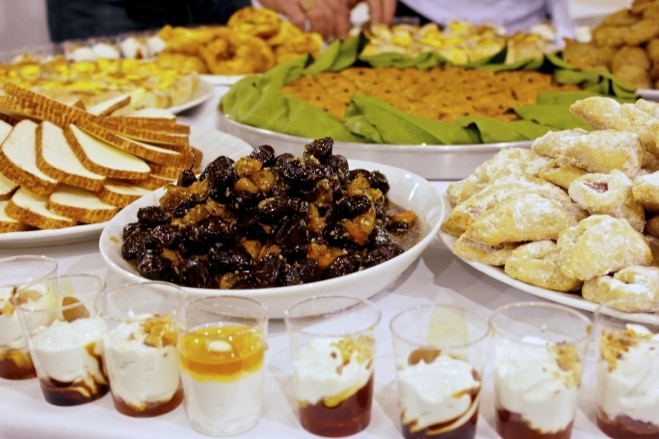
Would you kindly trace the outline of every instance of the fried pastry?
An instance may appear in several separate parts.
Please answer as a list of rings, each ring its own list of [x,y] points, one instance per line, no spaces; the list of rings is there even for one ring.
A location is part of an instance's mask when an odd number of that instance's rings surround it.
[[[558,202],[569,212],[574,215],[577,221],[585,217],[588,213],[571,200],[564,190],[542,179],[531,176],[521,176],[515,181],[497,184],[496,182],[487,186],[471,197],[455,206],[447,219],[441,226],[444,232],[457,236],[463,233],[484,213],[512,197],[518,197],[522,194],[533,193],[552,199]]]
[[[646,209],[651,212],[659,213],[659,172],[655,172],[638,176],[634,180],[632,191],[634,198]]]
[[[539,170],[539,177],[567,191],[572,181],[586,173],[586,171],[575,166],[562,166],[555,160],[550,160],[546,165]]]
[[[645,226],[645,212],[643,206],[634,197],[632,191],[633,184],[632,180],[620,171],[614,170],[607,174],[599,173],[589,173],[575,179],[569,187],[568,194],[575,202],[592,214],[607,214],[619,218],[627,219],[632,227],[641,233]]]
[[[644,150],[637,135],[633,133],[609,129],[598,130],[589,132],[581,129],[573,129],[560,131],[551,131],[536,139],[532,145],[532,149],[540,154],[554,159],[563,166],[574,166],[590,172],[608,173],[616,168],[630,177],[636,176],[640,170],[644,154]]]
[[[506,260],[517,244],[513,243],[509,243],[496,246],[490,246],[483,243],[471,240],[464,234],[457,239],[453,250],[454,254],[461,258],[466,260],[479,262],[493,266],[504,266]]]
[[[575,291],[579,290],[582,284],[581,280],[565,276],[560,269],[560,261],[558,247],[554,241],[550,240],[542,240],[521,245],[514,249],[510,254],[506,260],[504,268],[505,273],[512,278],[519,280],[523,282],[543,288],[564,292]]]
[[[653,259],[651,250],[644,236],[632,228],[628,221],[607,215],[592,215],[580,221],[578,225],[567,228],[560,233],[557,243],[559,250],[561,264],[560,269],[565,276],[579,279],[584,281],[613,272],[632,265],[650,265]]]
[[[574,216],[569,212],[558,202],[533,192],[527,192],[507,199],[481,215],[464,233],[469,239],[492,246],[496,246],[505,243],[519,243],[549,239],[556,240],[561,231],[578,223]]]
[[[655,215],[647,219],[644,231],[645,234],[650,236],[652,237],[659,238],[659,215]]]
[[[582,296],[586,299],[596,303],[603,303],[611,300],[620,299],[642,299],[655,300],[659,299],[659,268],[651,266],[638,266],[634,265],[622,269],[611,276],[609,275],[599,276],[584,282],[582,289]]]
[[[451,203],[456,205],[472,196],[481,190],[486,186],[500,180],[503,182],[513,182],[523,175],[537,175],[539,171],[546,163],[547,159],[539,155],[530,149],[510,147],[502,149],[493,157],[480,165],[468,176],[461,180],[449,183],[447,190],[447,194]]]
[[[594,96],[576,102],[570,106],[570,111],[595,128],[602,130],[611,129],[629,132],[637,134],[642,145],[653,154],[659,155],[659,120],[634,104],[621,104],[612,98]]]

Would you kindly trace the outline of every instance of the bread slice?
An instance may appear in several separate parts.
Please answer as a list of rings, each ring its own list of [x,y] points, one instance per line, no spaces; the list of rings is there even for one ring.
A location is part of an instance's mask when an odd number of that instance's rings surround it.
[[[82,120],[89,120],[95,116],[77,107],[67,105],[49,97],[21,87],[11,82],[4,83],[4,90],[10,96],[0,96],[0,108],[3,108],[3,112],[10,111],[17,115],[21,115],[40,120],[48,120],[62,127],[74,122]]]
[[[115,125],[110,124],[106,127],[120,135],[134,140],[146,142],[158,145],[179,151],[183,148],[189,146],[189,138],[188,134],[179,134],[162,131],[157,128],[145,128],[126,123]],[[96,122],[103,127],[103,119]]]
[[[37,127],[36,142],[36,158],[38,168],[47,175],[61,183],[79,187],[94,192],[101,189],[106,178],[105,176],[88,170],[78,158],[66,138],[62,129],[50,122],[44,121]]]
[[[112,218],[120,209],[116,206],[110,205],[103,202],[93,193],[87,190],[67,185],[63,185],[50,195],[46,203],[46,207],[55,213],[72,218],[77,221],[83,223],[98,223],[106,221]]]
[[[122,94],[96,104],[87,107],[86,110],[89,113],[96,116],[105,116],[110,115],[117,110],[124,107],[128,106],[131,102],[131,98],[130,94]]]
[[[190,158],[179,152],[133,140],[127,138],[117,134],[109,129],[92,121],[80,121],[74,125],[89,135],[103,142],[148,161],[160,164],[167,164],[173,166],[182,165]]]
[[[8,200],[18,188],[20,186],[5,176],[0,172],[0,201]]]
[[[12,181],[25,188],[41,196],[47,196],[54,191],[59,182],[44,173],[37,167],[36,152],[36,134],[37,124],[31,120],[25,119],[16,124],[0,147],[0,163],[2,163],[2,171],[4,175]]]
[[[138,186],[129,182],[118,180],[114,181],[108,180],[97,194],[98,197],[105,203],[117,206],[117,207],[122,208],[145,195],[149,194],[152,190]]]
[[[0,203],[0,233],[4,233],[22,231],[28,230],[31,228],[28,225],[16,220],[8,215],[5,210],[9,202],[8,200],[2,200]]]
[[[47,208],[46,205],[48,198],[33,193],[22,187],[17,190],[9,201],[5,209],[6,214],[20,222],[34,227],[40,229],[56,229],[68,227],[76,225],[76,221],[68,217],[56,214]]]
[[[64,133],[77,158],[83,163],[84,167],[96,173],[102,174],[109,178],[124,179],[139,179],[148,177],[151,173],[151,169],[145,161],[138,157],[132,154],[107,143],[87,133],[72,123],[64,129]]]

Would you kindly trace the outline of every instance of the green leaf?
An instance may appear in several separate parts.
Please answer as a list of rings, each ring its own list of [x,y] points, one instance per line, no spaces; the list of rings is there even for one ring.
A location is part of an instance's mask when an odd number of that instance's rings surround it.
[[[374,97],[355,94],[346,112],[346,116],[350,123],[349,128],[355,133],[373,140],[389,144],[461,144],[480,143],[478,138],[473,131],[461,127],[454,124],[448,124],[412,115],[389,105]]]

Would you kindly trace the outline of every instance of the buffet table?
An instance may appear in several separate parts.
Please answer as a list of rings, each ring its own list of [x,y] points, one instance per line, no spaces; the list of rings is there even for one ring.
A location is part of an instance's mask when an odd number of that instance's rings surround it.
[[[388,324],[393,315],[402,309],[418,304],[430,302],[458,304],[486,314],[497,307],[514,302],[539,299],[486,276],[454,257],[440,240],[436,239],[416,262],[392,285],[371,298],[383,313],[378,329],[375,396],[371,425],[357,437],[368,438],[396,438],[401,436],[391,341]],[[0,379],[0,438],[119,438],[172,438],[203,437],[189,426],[182,406],[170,413],[155,418],[137,419],[121,415],[114,409],[110,394],[93,403],[72,407],[57,407],[44,402],[37,380],[13,381]],[[282,320],[271,320],[269,327],[268,347],[262,419],[255,428],[241,436],[281,438],[315,437],[302,429],[297,420],[287,336]],[[97,240],[61,246],[12,249],[0,248],[0,257],[22,254],[44,254],[58,259],[60,273],[94,272],[106,277],[109,286],[123,281],[108,270],[99,252]],[[590,361],[586,366],[573,435],[574,439],[600,438],[604,436],[595,425],[595,402],[591,343]],[[477,438],[498,438],[494,428],[493,385],[490,367],[486,367]],[[215,107],[226,86],[216,86],[213,98],[179,116],[182,122],[210,129],[215,128]],[[432,182],[443,193],[447,182]]]

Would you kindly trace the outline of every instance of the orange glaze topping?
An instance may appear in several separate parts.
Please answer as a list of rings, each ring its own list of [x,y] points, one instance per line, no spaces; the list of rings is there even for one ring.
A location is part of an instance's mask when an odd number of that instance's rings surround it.
[[[181,368],[195,379],[199,381],[211,380],[218,381],[231,381],[239,378],[244,373],[259,371],[263,364],[266,345],[262,334],[251,328],[244,326],[220,326],[218,327],[204,327],[182,336],[179,340],[179,356]]]

